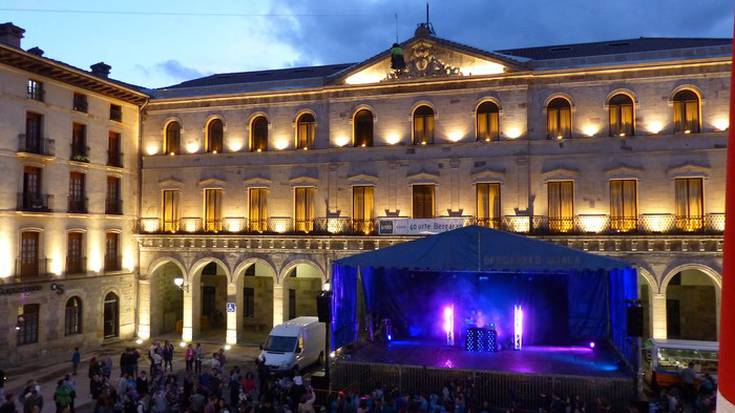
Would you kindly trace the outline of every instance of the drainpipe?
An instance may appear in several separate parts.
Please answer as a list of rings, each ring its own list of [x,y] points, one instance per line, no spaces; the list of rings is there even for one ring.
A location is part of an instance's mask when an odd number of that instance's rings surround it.
[[[136,151],[137,163],[136,171],[137,173],[137,189],[138,193],[137,206],[137,211],[134,215],[135,219],[134,226],[134,230],[137,228],[142,210],[142,157],[143,159],[142,151],[143,119],[145,107],[149,104],[151,98],[147,98],[145,102],[139,107],[138,120],[138,150]],[[140,250],[138,247],[137,256],[137,273],[135,286],[136,292],[136,298],[134,310],[135,323],[134,321],[136,337],[139,329],[139,312],[140,288],[137,279],[140,274],[141,263]]]

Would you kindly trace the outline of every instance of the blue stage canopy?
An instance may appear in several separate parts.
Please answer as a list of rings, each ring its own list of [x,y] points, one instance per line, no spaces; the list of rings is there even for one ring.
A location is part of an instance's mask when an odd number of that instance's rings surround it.
[[[352,256],[335,261],[335,265],[351,267],[395,268],[419,271],[447,271],[565,273],[572,270],[609,270],[630,267],[626,262],[596,255],[523,236],[477,226],[469,226],[374,251]]]

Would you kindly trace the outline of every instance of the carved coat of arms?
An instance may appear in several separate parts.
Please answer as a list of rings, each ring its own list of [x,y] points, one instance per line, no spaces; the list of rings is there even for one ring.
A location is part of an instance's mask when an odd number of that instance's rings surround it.
[[[385,80],[409,79],[427,77],[435,77],[462,76],[459,68],[447,64],[436,56],[432,45],[425,42],[420,42],[413,47],[409,58],[404,69],[391,71],[387,76]]]

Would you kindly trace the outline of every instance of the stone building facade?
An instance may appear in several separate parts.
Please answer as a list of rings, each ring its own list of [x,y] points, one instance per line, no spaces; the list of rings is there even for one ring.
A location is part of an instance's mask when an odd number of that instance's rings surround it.
[[[180,337],[184,341],[206,338],[231,343],[256,341],[274,325],[294,316],[316,313],[314,296],[328,280],[331,260],[417,238],[428,232],[474,223],[624,259],[638,267],[647,336],[717,340],[724,207],[725,156],[731,47],[729,39],[643,39],[486,52],[436,37],[426,26],[420,26],[414,37],[401,44],[405,69],[392,69],[390,50],[357,64],[352,64],[215,75],[156,90],[143,90],[147,100],[125,102],[140,129],[130,137],[131,152],[140,155],[122,170],[140,183],[128,189],[138,204],[121,223],[125,240],[135,240],[130,275],[114,275],[134,284],[125,333],[145,339],[154,336]],[[4,231],[17,232],[19,217],[13,211],[11,224],[1,226]],[[101,216],[104,227],[117,223]],[[64,225],[73,218],[64,213]]]

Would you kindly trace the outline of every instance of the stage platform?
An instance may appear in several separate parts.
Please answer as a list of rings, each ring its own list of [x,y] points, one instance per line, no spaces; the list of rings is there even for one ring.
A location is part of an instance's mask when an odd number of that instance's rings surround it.
[[[429,393],[441,391],[443,384],[449,380],[460,380],[475,387],[483,400],[487,400],[494,406],[509,408],[514,401],[520,408],[537,409],[541,401],[540,394],[556,393],[562,396],[580,396],[590,404],[599,398],[610,402],[619,411],[626,407],[635,397],[634,375],[625,368],[620,368],[619,359],[616,354],[603,348],[547,346],[529,346],[520,351],[505,350],[494,353],[469,352],[457,347],[406,341],[395,341],[389,346],[374,344],[364,345],[337,359],[333,374],[333,388],[354,388],[364,392],[369,391],[377,384],[396,384],[404,391]]]

